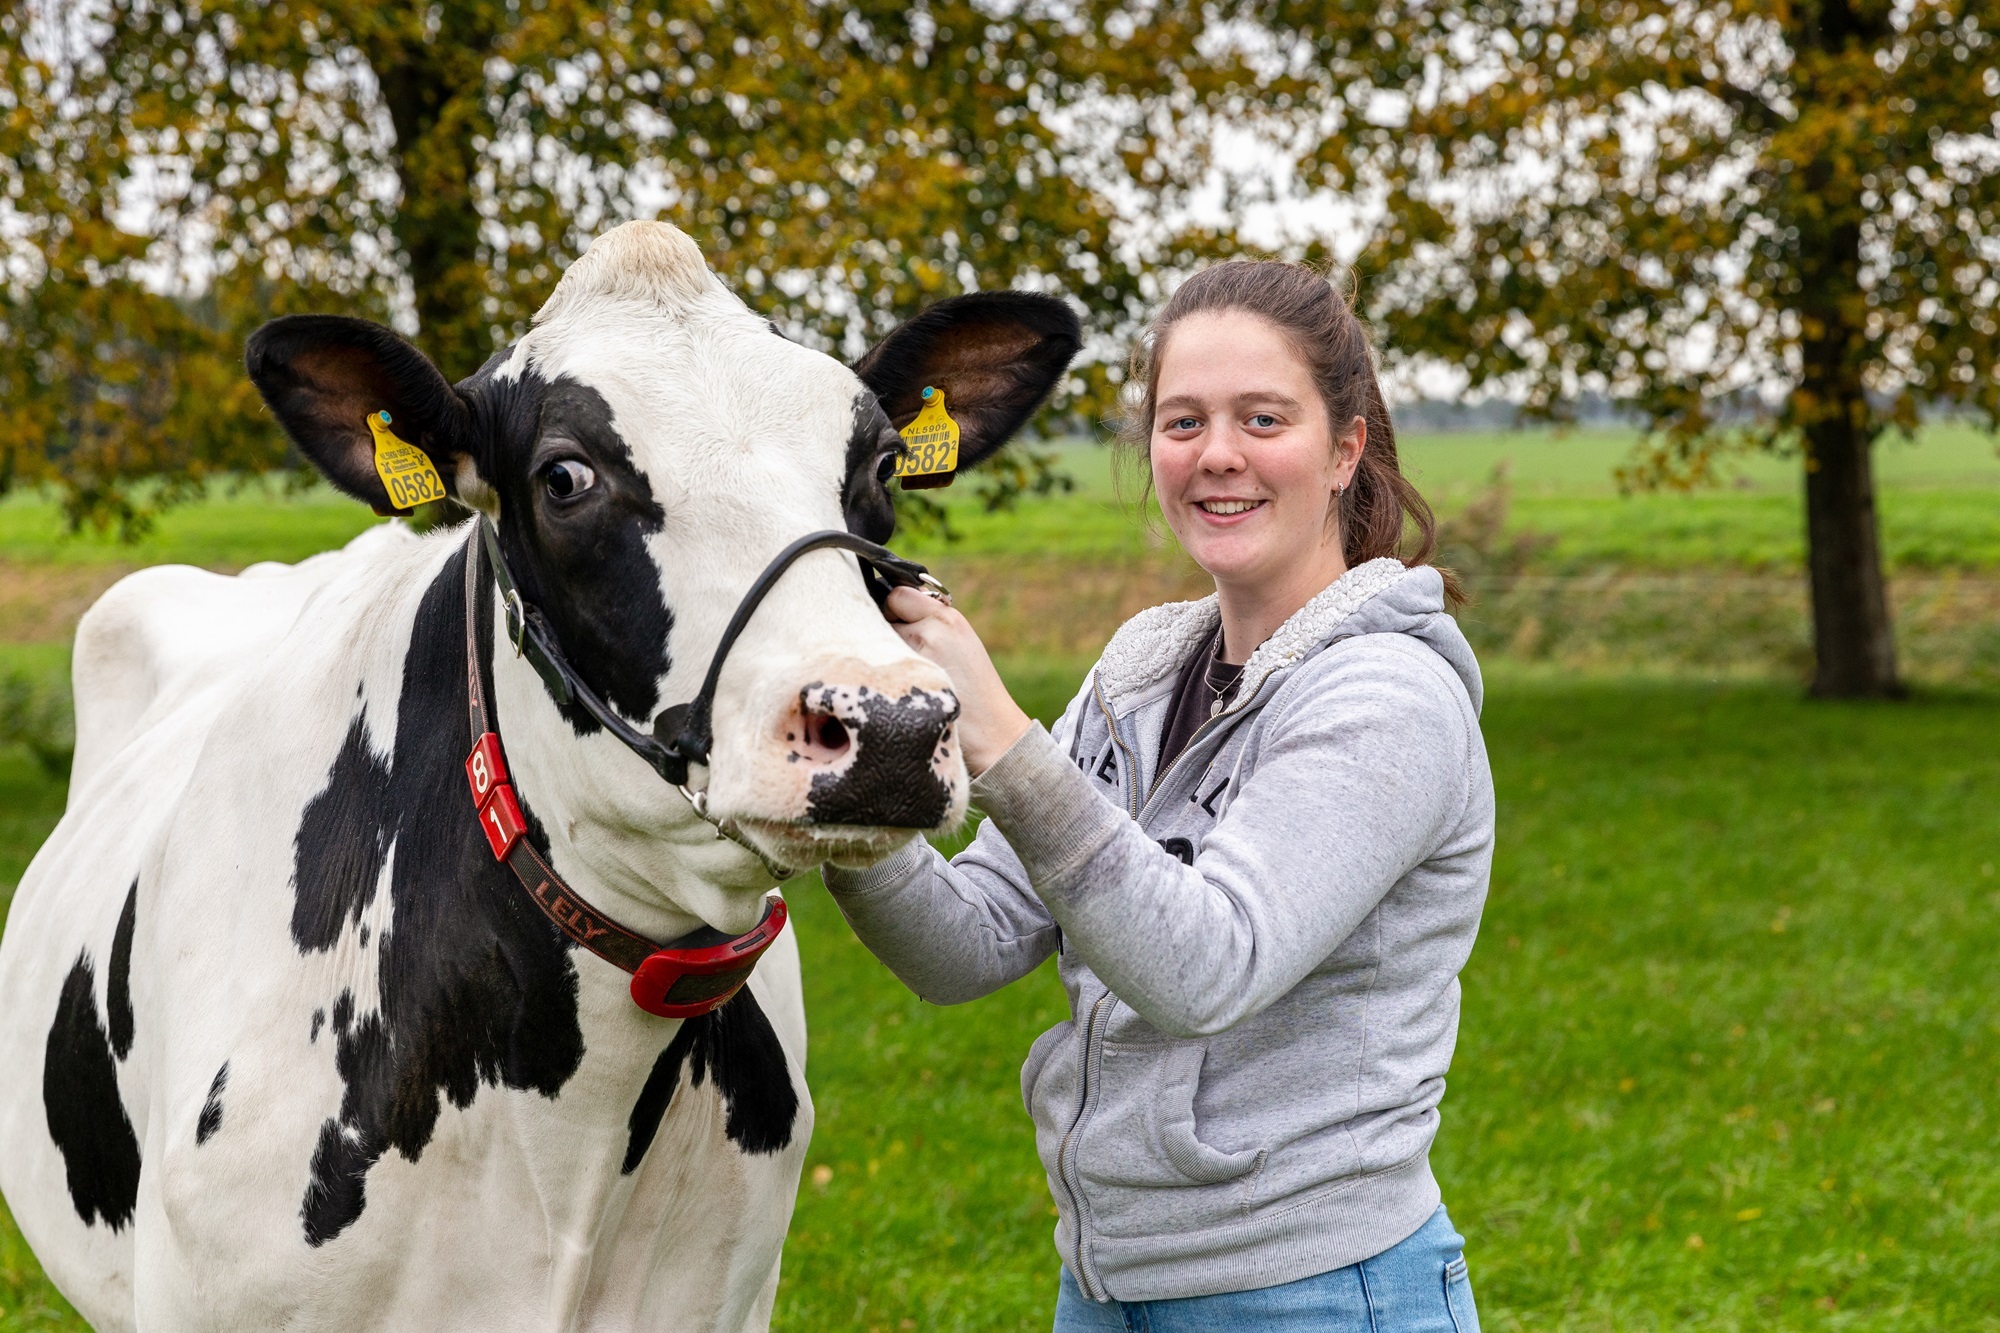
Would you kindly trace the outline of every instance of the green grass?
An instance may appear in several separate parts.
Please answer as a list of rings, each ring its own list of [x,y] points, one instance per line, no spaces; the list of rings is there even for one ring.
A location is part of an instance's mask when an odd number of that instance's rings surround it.
[[[1502,811],[1493,895],[1479,949],[1465,977],[1466,1008],[1437,1163],[1449,1197],[1459,1202],[1482,1298],[1496,1327],[2000,1329],[2000,1152],[1993,1147],[2000,1035],[1991,1004],[1991,959],[2000,944],[2000,827],[1991,818],[2000,754],[1966,739],[1994,735],[2000,700],[1940,696],[1901,706],[1816,706],[1775,688],[1716,689],[1680,684],[1511,682],[1501,679],[1486,721]]]
[[[21,491],[0,500],[0,559],[68,564],[131,564],[184,563],[233,571],[260,560],[293,562],[340,545],[379,520],[365,507],[322,484],[300,491],[289,491],[278,481],[255,481],[237,486],[214,485],[205,501],[167,509],[147,536],[134,544],[121,541],[112,533],[67,531],[59,506],[47,495]]]
[[[1596,429],[1557,434],[1544,430],[1413,436],[1400,443],[1404,467],[1443,513],[1461,507],[1505,463],[1513,486],[1512,524],[1556,539],[1540,562],[1551,571],[1603,568],[1678,569],[1691,566],[1797,569],[1804,555],[1798,460],[1760,455],[1727,462],[1725,487],[1688,492],[1619,494],[1614,476],[1636,439],[1632,431]],[[183,562],[232,570],[261,559],[292,561],[342,543],[376,520],[365,508],[321,485],[295,494],[261,481],[235,490],[219,484],[205,503],[168,510],[145,541],[128,545],[102,533],[66,534],[58,507],[46,496],[20,493],[0,501],[0,559],[78,564]],[[1967,426],[1934,426],[1913,445],[1891,436],[1876,449],[1884,553],[1891,566],[1907,570],[2000,568],[2000,455],[1992,438]],[[986,514],[970,484],[926,493],[945,504],[958,541],[906,535],[898,546],[917,557],[1056,555],[1087,560],[1126,557],[1160,551],[1172,538],[1137,521],[1144,505],[1134,477],[1120,490],[1107,446],[1073,443],[1056,446],[1061,468],[1076,483],[1073,492],[1023,501],[1012,512]]]
[[[2000,950],[2000,828],[1990,816],[2000,789],[2000,697],[1939,694],[1892,707],[1807,704],[1785,687],[1588,679],[1500,670],[1484,720],[1500,801],[1499,846],[1488,916],[1464,979],[1465,1013],[1434,1161],[1467,1246],[1488,1329],[2000,1330],[2000,1024],[1992,1008],[1992,960]],[[818,1126],[785,1260],[780,1329],[1007,1330],[1046,1327],[1055,1271],[1049,1208],[1017,1090],[1016,1066],[1033,1035],[1061,1015],[1062,997],[1046,970],[985,1001],[946,1010],[918,1003],[871,961],[809,879],[790,890],[805,963]],[[20,751],[0,752],[0,887],[11,883],[60,809],[61,791]],[[0,1330],[68,1328],[12,1230],[0,1226]],[[1075,665],[1009,663],[1018,691],[1043,716],[1063,702]]]
[[[1724,485],[1687,492],[1620,493],[1614,476],[1637,437],[1629,430],[1581,430],[1565,434],[1531,431],[1416,436],[1400,442],[1401,463],[1441,513],[1451,513],[1473,498],[1504,465],[1512,488],[1511,526],[1554,539],[1537,564],[1548,573],[1617,568],[1665,571],[1695,567],[1789,570],[1803,567],[1804,529],[1799,462],[1794,458],[1755,456],[1728,460]],[[1883,548],[1888,565],[1901,570],[2000,569],[2000,457],[1993,438],[1965,426],[1928,427],[1915,444],[1891,437],[1876,450]],[[1121,492],[1110,448],[1071,444],[1058,449],[1063,468],[1077,484],[1072,493],[1023,502],[1015,513],[986,514],[968,488],[940,492],[960,540],[950,545],[931,537],[904,542],[913,554],[1022,556],[1053,553],[1073,558],[1127,557],[1160,549],[1171,538],[1140,523],[1141,492],[1128,476]]]

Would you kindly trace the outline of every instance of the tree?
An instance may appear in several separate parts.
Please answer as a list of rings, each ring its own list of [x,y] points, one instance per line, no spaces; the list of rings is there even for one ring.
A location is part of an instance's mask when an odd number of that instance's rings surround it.
[[[1214,93],[1228,64],[1191,58],[1201,10],[1169,3],[1138,26],[1101,3],[987,8],[964,0],[595,4],[582,0],[441,0],[417,7],[360,0],[0,0],[0,240],[8,261],[0,307],[0,484],[61,482],[74,520],[135,522],[214,473],[277,467],[287,456],[237,368],[243,336],[274,312],[331,307],[398,320],[450,375],[465,375],[519,330],[569,258],[606,224],[655,211],[689,230],[733,287],[796,335],[853,354],[886,325],[955,289],[1014,284],[1069,290],[1098,311],[1135,312],[1147,299],[1148,244],[1133,240],[1105,181],[1158,201],[1200,161],[1167,157],[1144,119],[1075,152],[1057,132],[1077,108],[1141,91],[1191,104]],[[1182,261],[1221,242],[1196,232],[1165,253]],[[139,497],[137,478],[166,484]]]
[[[1263,106],[1299,106],[1314,133],[1298,156],[1304,182],[1379,204],[1382,221],[1363,254],[1364,299],[1395,357],[1447,359],[1474,385],[1510,385],[1534,414],[1560,418],[1582,390],[1600,390],[1642,413],[1650,427],[1638,475],[1682,483],[1701,478],[1725,447],[1796,449],[1802,464],[1817,667],[1811,689],[1820,697],[1900,694],[1877,536],[1870,449],[1885,430],[1913,431],[1924,408],[1952,404],[2000,425],[2000,328],[1993,309],[2000,294],[2000,57],[1984,7],[1961,0],[1558,0],[1551,3],[1275,3],[1244,6]]]

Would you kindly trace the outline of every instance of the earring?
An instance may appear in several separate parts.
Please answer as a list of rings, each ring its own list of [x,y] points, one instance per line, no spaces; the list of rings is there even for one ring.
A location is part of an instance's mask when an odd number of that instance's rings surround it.
[[[1335,484],[1334,491],[1336,498],[1343,496],[1348,484],[1343,482]]]

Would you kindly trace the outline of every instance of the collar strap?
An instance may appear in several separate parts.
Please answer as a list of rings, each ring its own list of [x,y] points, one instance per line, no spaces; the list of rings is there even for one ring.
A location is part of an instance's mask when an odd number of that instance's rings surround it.
[[[706,763],[713,743],[712,710],[720,673],[730,650],[761,603],[791,565],[806,554],[819,549],[842,548],[858,556],[870,594],[879,606],[894,586],[910,586],[945,591],[925,567],[855,534],[836,530],[813,532],[790,543],[767,565],[741,599],[714,652],[697,693],[688,703],[670,706],[655,718],[650,736],[639,732],[607,706],[568,664],[553,633],[538,608],[526,603],[506,566],[492,522],[482,513],[475,518],[479,540],[504,606],[509,637],[517,655],[525,657],[558,704],[576,703],[666,780],[684,787],[690,763]]]
[[[509,776],[500,739],[493,726],[483,630],[491,623],[485,594],[490,586],[479,570],[482,543],[474,541],[467,550],[465,585],[468,706],[473,746],[464,764],[478,820],[496,859],[511,869],[537,908],[571,940],[632,975],[631,994],[638,1007],[657,1016],[684,1019],[707,1014],[725,1003],[746,983],[759,957],[776,939],[788,917],[782,898],[768,898],[763,918],[750,932],[732,937],[707,926],[661,947],[601,914],[559,876],[532,843]],[[533,629],[528,607],[517,619],[518,593],[513,593],[508,610],[509,633]],[[497,556],[485,518],[478,520],[487,534],[486,553]],[[513,588],[502,572],[497,580],[505,597]],[[555,671],[560,680],[574,679],[564,663]],[[596,701],[586,688],[574,698]],[[524,656],[534,659],[517,637]]]

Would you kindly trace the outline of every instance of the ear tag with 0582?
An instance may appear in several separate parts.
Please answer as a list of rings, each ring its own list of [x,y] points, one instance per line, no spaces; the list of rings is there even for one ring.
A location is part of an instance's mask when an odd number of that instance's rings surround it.
[[[373,437],[375,469],[395,510],[406,513],[419,505],[447,498],[441,477],[427,454],[390,431],[391,415],[386,409],[367,414],[366,420]]]
[[[923,407],[914,419],[900,431],[906,450],[892,474],[902,479],[905,490],[949,485],[959,464],[960,427],[946,410],[944,392],[928,385],[923,391]]]

